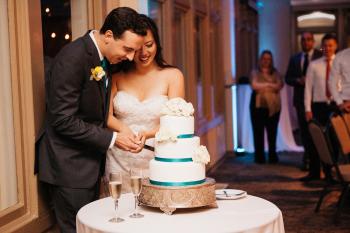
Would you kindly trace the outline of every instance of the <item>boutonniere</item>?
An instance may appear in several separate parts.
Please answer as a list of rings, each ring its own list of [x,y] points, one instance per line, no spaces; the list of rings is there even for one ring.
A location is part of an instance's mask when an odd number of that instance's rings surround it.
[[[105,76],[105,72],[102,67],[103,66],[97,66],[93,69],[91,69],[91,73],[90,80],[94,80],[93,79],[97,81],[99,81]]]

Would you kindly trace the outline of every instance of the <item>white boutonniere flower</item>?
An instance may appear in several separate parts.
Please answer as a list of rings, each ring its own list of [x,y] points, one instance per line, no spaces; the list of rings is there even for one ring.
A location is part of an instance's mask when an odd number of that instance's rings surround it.
[[[202,163],[206,164],[210,162],[210,156],[208,151],[206,147],[201,145],[197,148],[196,148],[192,158],[193,161],[198,163]]]
[[[97,66],[93,69],[91,69],[91,73],[90,80],[93,80],[100,81],[105,75],[106,74],[102,67],[103,66]]]

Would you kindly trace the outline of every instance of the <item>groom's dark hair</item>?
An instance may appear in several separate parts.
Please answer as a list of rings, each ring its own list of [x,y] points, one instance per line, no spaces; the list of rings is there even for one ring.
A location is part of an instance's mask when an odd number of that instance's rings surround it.
[[[162,47],[160,41],[159,31],[157,26],[155,22],[149,17],[143,14],[139,14],[140,19],[145,26],[147,30],[150,30],[153,36],[157,49],[154,59],[157,65],[161,68],[177,68],[174,66],[169,64],[164,60],[162,52]],[[111,65],[111,72],[114,73],[121,72],[119,71],[127,72],[135,68],[135,62],[133,61],[125,60],[117,64]]]
[[[141,20],[140,16],[136,11],[131,8],[127,7],[120,7],[113,9],[107,16],[100,30],[100,33],[103,34],[108,30],[112,30],[114,39],[116,39],[120,38],[125,31],[129,30],[139,35],[144,36],[145,36],[147,31],[145,23]]]

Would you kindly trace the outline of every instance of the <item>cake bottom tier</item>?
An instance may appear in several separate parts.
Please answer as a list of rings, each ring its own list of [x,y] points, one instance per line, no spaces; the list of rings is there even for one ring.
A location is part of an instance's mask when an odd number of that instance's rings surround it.
[[[167,162],[155,161],[154,159],[150,161],[150,183],[154,185],[167,186],[184,186],[195,185],[200,184],[205,182],[205,165],[201,163],[189,162]]]

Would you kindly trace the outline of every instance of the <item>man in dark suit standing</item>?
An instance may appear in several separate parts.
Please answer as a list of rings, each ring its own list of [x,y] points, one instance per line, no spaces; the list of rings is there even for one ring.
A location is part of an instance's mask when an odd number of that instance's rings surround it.
[[[304,32],[301,36],[301,42],[302,52],[296,54],[291,57],[289,63],[285,80],[287,84],[293,86],[294,88],[293,104],[296,109],[299,126],[299,128],[301,135],[301,140],[305,151],[303,159],[303,168],[307,169],[309,157],[309,154],[316,152],[311,144],[310,146],[311,138],[308,131],[307,123],[305,117],[304,96],[304,92],[306,72],[310,61],[314,60],[321,57],[322,53],[314,48],[314,37],[312,33],[308,32]]]
[[[140,148],[138,138],[123,134],[114,132],[106,128],[106,119],[108,111],[111,82],[108,68],[110,64],[115,64],[127,59],[132,61],[136,52],[141,46],[146,32],[138,13],[130,8],[123,7],[115,9],[109,13],[100,31],[93,30],[64,47],[55,58],[47,77],[46,88],[46,95],[47,113],[44,132],[38,143],[39,180],[48,185],[57,221],[61,232],[67,233],[76,232],[75,225],[76,214],[81,207],[98,198],[100,177],[103,173],[105,161],[105,156],[107,149],[115,145],[125,150],[136,151]]]

